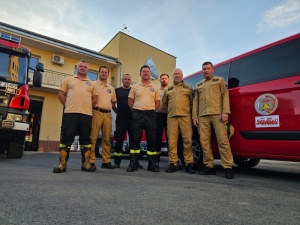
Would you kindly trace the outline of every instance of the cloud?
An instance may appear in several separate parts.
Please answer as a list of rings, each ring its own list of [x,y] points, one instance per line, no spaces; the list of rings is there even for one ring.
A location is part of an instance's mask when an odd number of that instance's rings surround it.
[[[262,19],[258,25],[257,25],[259,33],[260,32],[267,31],[279,28],[287,27],[288,26],[300,22],[300,0],[285,0],[284,2],[279,5],[274,7],[269,10],[266,11],[262,17]]]

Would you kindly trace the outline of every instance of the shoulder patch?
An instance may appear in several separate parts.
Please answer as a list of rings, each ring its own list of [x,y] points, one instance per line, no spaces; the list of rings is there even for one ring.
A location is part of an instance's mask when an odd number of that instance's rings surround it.
[[[168,90],[169,91],[173,89],[173,87],[169,87]]]
[[[211,81],[219,81],[219,78],[216,78]]]
[[[201,82],[196,85],[198,86],[202,85],[202,82]]]

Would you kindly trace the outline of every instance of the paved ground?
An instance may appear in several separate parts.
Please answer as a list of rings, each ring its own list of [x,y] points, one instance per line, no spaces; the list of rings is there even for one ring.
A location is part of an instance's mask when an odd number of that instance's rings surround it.
[[[300,224],[300,163],[272,161],[263,161],[256,168],[249,170],[241,170],[234,167],[236,180],[228,180],[224,178],[224,173],[217,160],[217,176],[209,176],[191,175],[181,171],[172,174],[168,174],[164,172],[168,165],[166,157],[162,157],[160,174],[149,172],[144,169],[133,173],[126,172],[126,168],[129,163],[128,159],[123,159],[122,168],[113,170],[104,170],[99,167],[101,159],[97,163],[98,169],[95,173],[81,172],[80,167],[80,153],[71,153],[67,172],[62,174],[52,174],[53,167],[58,165],[58,153],[46,153],[26,152],[22,159],[7,159],[3,156],[0,157],[0,167],[1,171],[0,182],[0,225],[23,224],[30,225],[71,224],[192,224]],[[146,156],[141,162],[142,166],[147,166]]]

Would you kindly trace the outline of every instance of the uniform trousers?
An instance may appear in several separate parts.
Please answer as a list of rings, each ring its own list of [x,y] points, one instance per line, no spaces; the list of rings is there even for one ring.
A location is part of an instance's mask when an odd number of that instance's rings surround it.
[[[177,165],[178,161],[178,140],[179,134],[181,134],[183,142],[183,151],[184,161],[186,165],[189,164],[193,164],[194,162],[192,148],[192,132],[193,132],[192,128],[191,117],[189,116],[176,116],[174,117],[169,117],[167,121],[167,131],[169,146],[169,163],[172,164]]]
[[[60,143],[65,145],[67,146],[71,146],[74,141],[75,136],[79,134],[79,139],[80,145],[90,145],[91,143],[90,134],[92,123],[92,116],[87,115],[79,113],[64,113],[63,116],[62,124],[61,129],[61,138]]]
[[[133,136],[131,153],[140,153],[140,144],[142,136],[143,130],[144,129],[145,129],[147,144],[147,155],[157,155],[155,143],[156,139],[156,112],[153,110],[140,110],[134,109],[132,114],[133,118],[132,128],[133,130]]]
[[[199,127],[200,141],[203,152],[203,161],[206,166],[211,168],[215,167],[213,163],[214,159],[212,150],[211,145],[211,125],[213,126],[216,136],[218,144],[218,148],[220,153],[221,159],[221,163],[223,168],[232,168],[233,162],[233,158],[228,137],[227,128],[227,124],[220,121],[220,115],[208,115],[204,116],[199,116]]]
[[[132,119],[130,118],[119,118],[117,115],[116,122],[116,126],[115,137],[116,139],[115,152],[116,153],[120,154],[121,157],[122,153],[124,138],[127,130],[128,134],[129,142],[129,147],[131,150],[132,146],[132,136],[133,138],[132,129]]]
[[[90,133],[91,137],[92,147],[91,152],[90,163],[95,163],[96,161],[95,147],[99,133],[99,132],[101,128],[102,138],[102,163],[109,163],[110,161],[110,155],[111,145],[110,140],[112,129],[112,117],[110,112],[108,113],[102,112],[95,110],[93,110],[92,128]]]

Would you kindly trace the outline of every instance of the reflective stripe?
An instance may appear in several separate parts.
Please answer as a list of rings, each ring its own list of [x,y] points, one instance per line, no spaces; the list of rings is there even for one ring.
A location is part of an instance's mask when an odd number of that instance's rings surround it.
[[[59,147],[62,148],[67,146],[68,145],[62,144],[60,144]]]
[[[114,152],[114,155],[117,156],[122,156],[122,153],[120,153]]]
[[[130,149],[130,153],[133,154],[140,154],[140,149],[136,150]]]
[[[81,145],[82,147],[91,148],[92,145],[90,144],[86,144],[88,145]]]
[[[148,151],[147,150],[147,155],[156,155],[157,153],[156,152]]]

